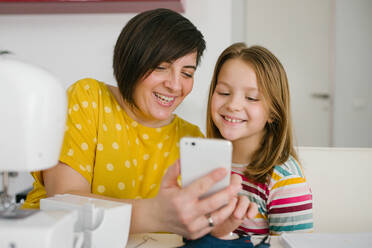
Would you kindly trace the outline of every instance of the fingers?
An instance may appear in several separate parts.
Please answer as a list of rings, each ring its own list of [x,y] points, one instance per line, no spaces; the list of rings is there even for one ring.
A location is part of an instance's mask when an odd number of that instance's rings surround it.
[[[214,212],[213,213],[211,216],[213,218],[214,224],[214,225],[218,225],[225,221],[225,220],[231,216],[234,211],[235,208],[238,201],[238,199],[234,197],[229,203],[229,204]]]
[[[161,188],[165,188],[177,186],[178,187],[177,179],[180,173],[180,163],[178,159],[173,165],[168,168],[162,180]]]
[[[196,238],[200,237],[210,232],[217,226],[221,224],[224,224],[225,220],[230,217],[234,210],[237,202],[237,198],[233,198],[229,203],[229,204],[222,208],[210,214],[204,215],[196,219],[191,228],[195,227],[199,227],[198,233]],[[225,231],[226,227],[224,226],[223,226],[216,228],[219,229],[214,232],[215,237],[216,236],[221,236],[225,234],[230,232],[231,230]],[[211,227],[210,223],[209,218],[211,218],[213,224]]]
[[[258,205],[255,203],[254,202],[250,202],[247,213],[246,212],[246,217],[249,219],[254,219],[255,217],[258,213]]]
[[[240,220],[244,218],[249,209],[248,209],[250,205],[250,201],[249,201],[248,197],[244,196],[245,195],[242,195],[238,196],[238,202],[235,209],[233,214],[234,218]]]
[[[227,174],[227,170],[223,168],[219,168],[214,170],[210,173],[198,179],[185,188],[185,191],[189,192],[192,197],[194,197],[198,198],[205,193],[215,184],[219,181],[223,179]]]
[[[212,195],[202,199],[197,204],[195,213],[199,215],[205,215],[209,213],[213,212],[228,204],[233,198],[237,196],[242,187],[241,184],[241,177],[237,175],[231,175],[230,185],[226,188]],[[200,179],[191,186],[195,186],[187,188],[194,199],[199,199],[200,193],[202,194],[209,189],[206,187],[211,187],[214,183],[224,175],[224,169],[219,172],[216,170],[204,177]],[[201,190],[197,187],[205,188]],[[194,193],[199,190],[199,193]],[[220,173],[222,174],[216,174]]]
[[[238,193],[241,189],[241,185],[235,185],[233,186],[231,185],[226,188],[210,196],[199,201],[198,208],[198,209],[201,214],[205,214],[213,212],[226,205],[235,197],[236,197]]]

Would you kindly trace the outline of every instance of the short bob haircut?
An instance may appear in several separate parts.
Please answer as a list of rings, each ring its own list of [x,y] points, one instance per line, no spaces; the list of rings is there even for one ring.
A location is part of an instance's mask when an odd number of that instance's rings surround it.
[[[178,13],[168,9],[156,9],[154,10],[146,11],[139,14],[132,18],[124,27],[119,36],[114,49],[113,64],[114,75],[117,81],[119,89],[124,100],[132,106],[137,107],[133,98],[133,93],[137,83],[142,79],[150,74],[157,66],[163,62],[172,62],[190,53],[197,52],[197,66],[206,47],[204,38],[200,31],[187,19]]]
[[[252,68],[256,75],[258,87],[269,109],[270,119],[266,124],[265,129],[265,133],[261,142],[261,146],[256,150],[252,156],[251,160],[244,173],[246,177],[260,183],[266,183],[271,175],[275,165],[283,164],[288,160],[290,155],[295,159],[298,160],[296,152],[293,145],[292,123],[291,119],[289,86],[286,73],[281,63],[270,51],[263,47],[259,46],[254,46],[248,47],[243,43],[235,43],[224,50],[217,60],[210,88],[207,113],[207,137],[214,138],[223,138],[213,121],[211,115],[211,100],[217,84],[219,72],[226,61],[233,59],[238,59],[244,62]]]

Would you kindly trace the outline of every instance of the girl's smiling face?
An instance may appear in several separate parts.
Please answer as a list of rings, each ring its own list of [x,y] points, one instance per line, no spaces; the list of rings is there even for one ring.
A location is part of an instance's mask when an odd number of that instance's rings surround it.
[[[259,144],[265,132],[265,126],[269,119],[269,110],[264,98],[260,93],[255,72],[246,62],[238,58],[234,58],[226,61],[222,66],[217,78],[217,84],[212,96],[211,103],[211,113],[213,121],[223,137],[228,140],[233,141],[243,140]]]

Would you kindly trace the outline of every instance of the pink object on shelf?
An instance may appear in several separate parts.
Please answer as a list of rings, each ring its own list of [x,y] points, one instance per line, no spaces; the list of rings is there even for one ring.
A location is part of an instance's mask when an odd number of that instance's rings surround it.
[[[148,10],[158,8],[167,8],[182,13],[184,12],[184,5],[183,0],[139,0],[141,1],[133,0],[0,0],[0,14],[52,14],[75,13],[137,13]]]

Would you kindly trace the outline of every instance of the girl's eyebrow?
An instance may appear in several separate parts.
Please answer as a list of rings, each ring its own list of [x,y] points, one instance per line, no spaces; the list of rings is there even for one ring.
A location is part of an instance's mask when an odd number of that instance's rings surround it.
[[[254,87],[247,86],[249,87],[244,87],[244,91],[249,92],[260,92],[260,90],[258,88]],[[227,83],[223,81],[217,81],[215,88],[216,87],[219,85],[224,85],[226,87],[230,88],[234,88],[234,87]]]
[[[251,91],[259,91],[259,89],[255,87],[253,87],[247,86],[249,87],[244,87],[244,90]],[[227,87],[232,87],[231,85],[223,81],[217,81],[216,86],[220,84],[221,85],[223,85]]]

